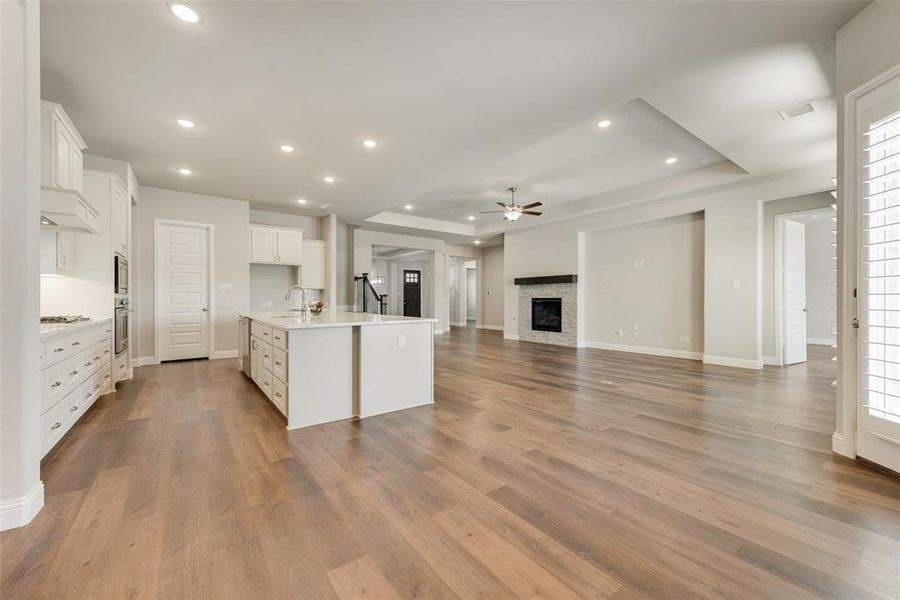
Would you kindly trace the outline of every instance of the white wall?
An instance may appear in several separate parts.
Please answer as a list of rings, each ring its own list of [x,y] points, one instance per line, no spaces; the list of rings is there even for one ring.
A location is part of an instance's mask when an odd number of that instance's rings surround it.
[[[787,173],[749,180],[710,191],[682,194],[670,199],[641,202],[640,196],[631,197],[628,205],[548,223],[506,234],[504,250],[504,331],[511,336],[517,331],[516,317],[519,292],[513,284],[514,277],[580,273],[584,260],[584,232],[634,224],[704,211],[706,224],[704,280],[705,286],[704,361],[759,369],[762,359],[761,278],[762,201],[828,189],[834,165],[822,164]],[[624,192],[616,194],[620,201],[626,201]],[[585,341],[583,331],[578,340]],[[580,294],[585,291],[579,283]]]
[[[478,312],[477,303],[478,292],[477,279],[477,273],[476,268],[466,268],[466,320],[475,320],[475,316]]]
[[[353,280],[353,236],[351,232],[355,227],[342,222],[336,222],[336,276],[337,280],[336,291],[336,302],[339,308],[351,311],[354,303],[355,288]]]
[[[665,220],[589,233],[586,237],[585,310],[587,344],[607,347],[611,345],[655,349],[658,353],[700,358],[703,348],[704,292],[704,221],[701,212]],[[689,336],[690,341],[683,341],[681,336]]]
[[[40,415],[41,374],[39,361],[40,249],[39,223],[40,201],[40,42],[39,3],[20,0],[0,2],[0,81],[3,85],[0,106],[0,277],[0,440],[0,531],[29,523],[43,505],[43,486],[40,480],[40,454],[41,450]]]
[[[767,362],[775,362],[777,354],[776,343],[776,333],[777,321],[775,313],[775,285],[774,281],[776,269],[775,262],[775,216],[830,207],[834,199],[828,192],[821,192],[765,202],[763,208],[763,278],[762,282],[763,304],[763,354]]]
[[[142,186],[140,190],[139,237],[133,245],[138,248],[137,264],[131,263],[132,268],[136,268],[136,277],[139,282],[139,298],[135,315],[137,339],[135,356],[145,358],[154,357],[154,251],[154,223],[157,218],[208,224],[215,226],[215,280],[210,283],[215,301],[215,352],[222,353],[236,352],[238,348],[238,312],[249,309],[249,204],[244,201]],[[231,283],[232,290],[218,290],[218,283]]]
[[[481,275],[478,287],[479,296],[478,301],[478,311],[481,316],[479,325],[494,329],[503,329],[504,322],[504,246],[484,248],[483,254]]]
[[[289,310],[293,308],[294,302],[285,300],[285,293],[289,287],[298,283],[298,271],[297,267],[278,265],[251,264],[249,268],[250,279],[249,290],[250,295],[249,308],[254,311],[270,311]],[[312,294],[307,291],[306,302],[312,302]]]
[[[832,329],[835,315],[834,300],[834,285],[835,275],[832,271],[833,264],[832,230],[834,226],[830,214],[823,214],[814,220],[806,219],[806,246],[806,292],[808,312],[807,317],[807,337],[811,342],[834,344]]]
[[[900,3],[892,0],[875,0],[838,31],[836,37],[836,91],[838,119],[837,138],[838,214],[838,248],[851,248],[855,242],[851,231],[845,231],[843,225],[852,216],[844,210],[843,184],[854,173],[845,171],[848,164],[844,156],[844,140],[847,135],[847,123],[845,117],[846,96],[858,88],[900,63],[900,39],[897,34],[900,17]],[[845,269],[844,258],[838,251],[838,374],[837,415],[833,450],[847,456],[855,456],[855,433],[853,429],[855,406],[854,381],[844,375],[852,372],[856,360],[853,343],[855,334],[849,324],[853,316],[853,269]],[[847,115],[847,119],[852,119],[854,115]]]
[[[321,239],[319,235],[319,219],[315,217],[256,209],[249,209],[249,215],[250,223],[257,224],[291,228],[303,230],[304,239]]]

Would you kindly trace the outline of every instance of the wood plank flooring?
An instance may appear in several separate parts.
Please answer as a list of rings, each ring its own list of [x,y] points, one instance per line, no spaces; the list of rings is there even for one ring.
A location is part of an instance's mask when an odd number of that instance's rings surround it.
[[[31,525],[0,535],[1,598],[243,598],[655,598],[900,598],[900,480],[831,454],[833,367],[822,348],[811,347],[809,364],[756,372],[708,366],[690,361],[503,341],[497,332],[458,329],[436,339],[435,406],[287,432],[282,418],[238,371],[234,360],[180,362],[136,369],[135,378],[101,400],[42,465],[47,505]]]

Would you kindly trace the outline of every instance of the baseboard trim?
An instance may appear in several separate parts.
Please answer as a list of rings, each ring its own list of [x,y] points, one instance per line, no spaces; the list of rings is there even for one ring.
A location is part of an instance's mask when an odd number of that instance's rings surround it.
[[[775,356],[763,356],[763,365],[768,366],[783,366],[781,362],[779,362]]]
[[[453,326],[461,327],[465,327],[468,325],[464,322],[451,322],[450,325]]]
[[[148,356],[146,357],[138,357],[131,359],[132,367],[136,367],[156,365],[160,364],[160,361],[154,356]]]
[[[492,325],[480,324],[479,324],[475,326],[477,329],[481,329],[497,331],[502,331],[504,330],[503,326]]]
[[[807,344],[811,345],[815,345],[832,346],[836,344],[836,339],[832,338],[807,338]]]
[[[847,441],[844,435],[834,432],[832,438],[832,449],[834,453],[851,458],[855,458],[855,452],[852,452],[848,445]]]
[[[584,347],[595,349],[620,352],[650,355],[663,357],[699,360],[702,358],[702,353],[694,351],[652,347],[637,346],[603,342],[596,342],[587,341],[579,343]]]
[[[702,360],[704,364],[756,370],[760,370],[764,364],[761,359],[755,360],[703,354]]]
[[[39,481],[27,495],[0,503],[0,531],[4,531],[24,526],[31,522],[44,505],[44,487],[43,483]]]
[[[236,350],[216,351],[210,354],[209,358],[212,360],[237,358],[238,354],[238,350],[234,349]]]
[[[519,336],[518,334],[504,333],[504,339],[515,341],[519,341]]]

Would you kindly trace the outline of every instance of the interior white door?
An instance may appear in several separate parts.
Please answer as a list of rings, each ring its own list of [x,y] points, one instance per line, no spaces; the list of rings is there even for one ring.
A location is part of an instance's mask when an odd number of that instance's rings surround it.
[[[857,107],[858,154],[857,191],[861,198],[860,264],[857,299],[859,324],[857,369],[860,386],[857,405],[857,455],[900,473],[900,77],[896,77],[861,97]]]
[[[208,232],[207,227],[160,224],[157,242],[157,317],[159,356],[160,361],[209,357],[209,257]]]
[[[787,219],[784,223],[783,240],[783,265],[784,330],[783,334],[784,344],[784,364],[788,365],[807,362],[807,318],[805,252],[805,224]]]

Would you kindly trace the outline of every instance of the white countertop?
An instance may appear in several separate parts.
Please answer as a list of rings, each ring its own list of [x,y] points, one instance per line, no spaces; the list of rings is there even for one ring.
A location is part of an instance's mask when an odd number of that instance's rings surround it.
[[[428,318],[407,317],[394,315],[383,315],[353,312],[332,312],[325,309],[320,316],[313,316],[308,313],[304,316],[299,313],[283,312],[255,312],[239,313],[241,317],[246,317],[266,325],[285,330],[334,327],[384,325],[419,322],[424,323],[435,323],[438,319]]]
[[[41,340],[69,334],[85,328],[109,323],[113,320],[110,318],[102,318],[74,323],[42,323],[40,326]]]

